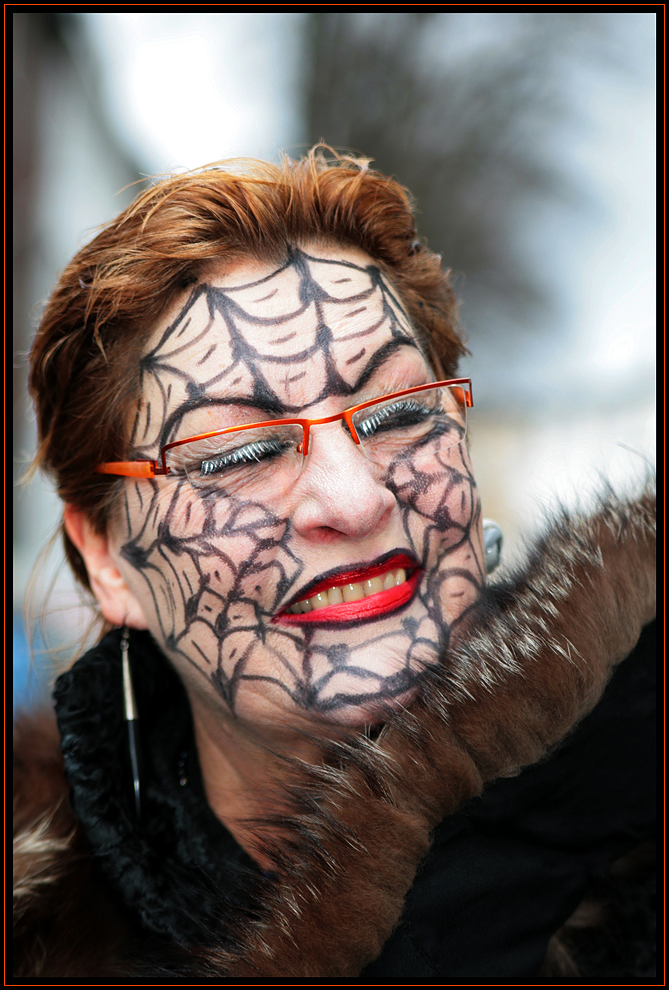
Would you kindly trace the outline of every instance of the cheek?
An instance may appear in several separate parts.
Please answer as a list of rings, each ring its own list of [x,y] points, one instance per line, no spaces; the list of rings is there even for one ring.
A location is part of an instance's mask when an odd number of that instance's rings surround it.
[[[202,498],[194,495],[189,486],[155,488],[150,505],[133,489],[129,489],[125,513],[130,537],[120,541],[118,553],[125,566],[128,582],[144,604],[151,603],[165,639],[168,643],[196,624],[204,623],[211,637],[217,638],[231,628],[245,628],[256,622],[263,613],[272,614],[278,601],[301,570],[289,549],[287,520],[277,517],[261,505],[230,498]]]
[[[479,498],[472,472],[466,445],[459,444],[440,450],[418,450],[396,461],[389,472],[388,485],[402,506],[412,510],[420,516],[428,526],[434,527],[445,534],[449,531],[464,531],[478,515]]]
[[[190,489],[171,486],[154,486],[149,499],[145,487],[133,486],[127,490],[122,532],[125,537],[117,541],[117,551],[127,582],[139,600],[150,624],[157,624],[164,640],[169,644],[200,616],[210,618],[212,627],[234,585],[237,568],[235,562],[243,557],[246,548],[228,538],[227,554],[220,551],[216,531],[225,531],[230,522],[229,517],[216,519],[216,506],[194,496]]]

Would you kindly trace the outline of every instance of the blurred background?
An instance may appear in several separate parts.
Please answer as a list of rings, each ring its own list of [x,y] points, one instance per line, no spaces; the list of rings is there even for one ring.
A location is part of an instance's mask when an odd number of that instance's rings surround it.
[[[15,700],[22,704],[44,695],[50,672],[42,641],[65,654],[84,633],[88,617],[65,567],[59,543],[38,557],[59,522],[59,504],[46,478],[18,483],[35,449],[35,428],[26,393],[27,352],[44,303],[59,272],[78,248],[144,188],[137,180],[241,155],[277,160],[283,150],[296,157],[317,140],[365,154],[411,189],[417,200],[419,232],[454,272],[471,354],[461,372],[472,377],[475,403],[469,436],[485,514],[500,523],[505,537],[503,560],[511,566],[556,502],[588,505],[605,476],[619,489],[635,486],[654,457],[655,235],[655,13],[437,12],[58,13],[46,12],[13,14],[14,72],[14,403],[15,421],[14,652]],[[31,572],[42,622],[38,630],[22,615]],[[27,635],[35,634],[36,664],[28,662]]]

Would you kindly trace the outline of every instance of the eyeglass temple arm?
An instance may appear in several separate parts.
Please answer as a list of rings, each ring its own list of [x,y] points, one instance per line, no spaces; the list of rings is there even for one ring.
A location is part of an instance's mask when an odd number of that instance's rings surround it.
[[[462,389],[464,396],[465,401],[465,405],[469,408],[473,407],[473,401],[471,381],[465,379],[458,383]],[[466,387],[462,387],[462,385],[466,385]]]
[[[95,469],[96,473],[128,477],[134,477],[147,479],[151,479],[157,476],[163,476],[170,473],[170,467],[164,467],[156,461],[147,460],[142,461],[105,462],[97,465]]]

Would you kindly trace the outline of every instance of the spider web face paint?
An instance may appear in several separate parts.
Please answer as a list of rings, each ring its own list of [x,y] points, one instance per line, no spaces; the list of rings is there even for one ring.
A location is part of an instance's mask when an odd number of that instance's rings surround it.
[[[364,386],[377,368],[405,346],[417,350],[416,338],[398,298],[374,265],[362,266],[351,261],[312,257],[294,248],[286,265],[246,284],[222,286],[200,284],[142,361],[141,384],[148,401],[141,406],[133,428],[132,440],[138,457],[150,456],[149,450],[192,432],[185,421],[195,412],[208,409],[212,415],[234,397],[247,396],[258,410],[296,415],[333,396],[351,396]]]
[[[114,533],[123,575],[142,605],[149,627],[189,684],[205,679],[229,712],[250,721],[269,705],[283,714],[297,712],[349,722],[364,721],[376,707],[407,696],[448,638],[452,624],[476,599],[484,579],[479,500],[465,444],[437,450],[428,459],[420,449],[407,449],[383,470],[367,461],[337,423],[314,429],[309,463],[292,493],[272,502],[194,492],[181,476],[126,482],[124,511]],[[197,286],[170,321],[163,324],[141,364],[142,398],[132,430],[134,457],[156,457],[161,444],[236,422],[251,422],[271,416],[328,416],[358,401],[432,379],[400,300],[375,266],[354,250],[318,248],[318,256],[293,247],[285,265],[274,269],[249,263]],[[411,603],[396,613],[345,627],[277,624],[272,618],[303,588],[334,568],[353,568],[393,550],[407,551],[422,564],[421,580]],[[345,485],[329,447],[345,444]]]

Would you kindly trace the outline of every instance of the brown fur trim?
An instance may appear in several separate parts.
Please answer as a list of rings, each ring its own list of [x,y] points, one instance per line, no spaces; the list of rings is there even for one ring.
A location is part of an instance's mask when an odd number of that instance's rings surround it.
[[[655,617],[655,498],[649,491],[636,502],[622,503],[607,499],[594,517],[569,517],[566,513],[540,542],[525,572],[511,586],[508,604],[502,600],[497,616],[461,638],[454,659],[458,672],[444,698],[444,715],[476,762],[486,780],[509,773],[537,760],[596,704],[615,666],[631,652],[644,625]]]
[[[633,648],[643,627],[655,614],[654,496],[649,492],[636,502],[603,501],[595,517],[568,517],[566,512],[539,545],[526,570],[503,595],[498,610],[468,622],[429,689],[405,717],[395,721],[376,743],[360,742],[345,755],[345,771],[335,783],[313,768],[310,773],[314,790],[328,785],[328,807],[355,843],[316,824],[313,846],[326,851],[306,874],[288,863],[283,886],[272,905],[273,928],[271,945],[261,930],[251,935],[230,975],[354,976],[377,955],[392,930],[433,827],[496,776],[514,773],[543,756],[596,704],[614,668]]]
[[[14,837],[13,852],[13,883],[14,915],[15,921],[20,919],[43,887],[55,885],[62,877],[65,855],[71,847],[74,832],[64,838],[59,838],[53,834],[53,816],[46,816],[34,824],[32,828],[27,828]]]
[[[19,922],[25,915],[44,908],[39,902],[55,894],[58,881],[62,879],[71,855],[76,823],[67,803],[67,783],[64,776],[59,737],[53,712],[46,710],[33,717],[19,716],[14,727],[13,803],[14,807],[13,877],[14,885],[14,923]]]
[[[275,861],[279,882],[267,882],[266,911],[259,921],[238,924],[235,952],[208,947],[186,953],[178,972],[204,978],[317,977],[354,977],[378,954],[396,924],[435,825],[498,776],[512,774],[541,758],[596,704],[614,667],[629,653],[655,612],[654,499],[648,492],[635,502],[604,501],[594,517],[562,516],[537,547],[524,572],[493,594],[491,601],[462,623],[441,668],[434,672],[421,699],[400,717],[393,717],[376,741],[362,738],[330,746],[320,767],[277,761],[277,773],[284,779],[283,817],[256,826],[258,839]],[[147,969],[135,955],[137,974],[168,976],[155,961]],[[55,876],[55,860],[51,861],[49,876]]]

